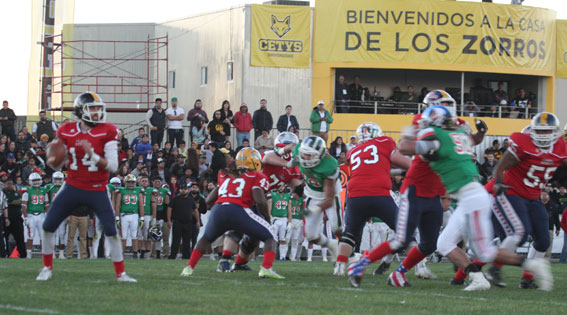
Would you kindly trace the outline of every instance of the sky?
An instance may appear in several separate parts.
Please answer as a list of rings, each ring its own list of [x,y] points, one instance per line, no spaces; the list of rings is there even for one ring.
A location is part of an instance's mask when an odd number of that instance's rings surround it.
[[[265,0],[208,0],[204,1],[196,0],[85,0],[75,0],[75,23],[121,23],[162,22],[181,18],[205,12],[238,6],[247,3],[263,3]],[[31,0],[23,0],[19,1],[0,1],[0,28],[2,32],[3,45],[0,51],[0,99],[10,101],[10,107],[14,109],[17,115],[26,115],[26,110],[29,56],[31,47]],[[558,19],[567,19],[567,0],[525,0],[523,5],[555,9]],[[493,3],[500,3],[509,4],[511,0],[494,0]],[[310,0],[311,6],[315,5],[315,0]]]

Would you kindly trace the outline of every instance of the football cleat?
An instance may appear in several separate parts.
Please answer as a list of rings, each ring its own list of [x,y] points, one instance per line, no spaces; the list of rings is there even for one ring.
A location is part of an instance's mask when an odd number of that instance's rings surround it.
[[[335,265],[333,275],[338,276],[343,276],[345,275],[346,263],[342,262],[336,262]]]
[[[463,289],[463,291],[479,291],[486,290],[490,289],[490,283],[487,281],[482,272],[478,271],[480,272],[470,272],[468,276],[471,282],[468,286]]]
[[[247,263],[243,264],[238,264],[234,263],[231,270],[234,271],[252,271],[252,270]]]
[[[506,283],[503,282],[501,278],[501,268],[498,267],[493,265],[485,274],[485,277],[495,286],[503,288],[507,286]]]
[[[127,282],[136,283],[137,281],[137,280],[129,276],[124,272],[123,272],[117,277],[117,281],[120,282]]]
[[[350,256],[348,259],[348,263],[350,264],[355,262],[359,260],[362,256],[362,254],[358,253],[354,253],[354,255]]]
[[[464,280],[458,280],[454,278],[452,278],[449,284],[451,286],[457,286],[468,285],[468,283]]]
[[[284,257],[280,257],[280,261],[286,261],[286,258]]]
[[[536,258],[534,259],[529,259],[525,261],[523,267],[529,272],[533,274],[535,278],[540,289],[546,291],[551,291],[553,287],[553,279],[549,263],[546,259],[540,258]]]
[[[267,278],[280,279],[284,279],[286,278],[276,273],[272,268],[268,269],[266,269],[263,267],[261,267],[258,276],[261,278]]]
[[[387,281],[388,285],[396,287],[409,287],[411,286],[409,282],[408,282],[404,272],[401,272],[395,271],[391,273],[390,274]]]
[[[534,281],[533,279],[527,278],[522,278],[519,284],[519,288],[522,289],[538,289],[538,287]]]
[[[331,255],[331,259],[329,259],[333,262],[335,262],[338,254],[338,241],[333,239],[329,239],[326,245]],[[322,261],[327,261],[326,258],[328,257],[323,257],[324,260]]]
[[[181,276],[188,277],[192,275],[194,270],[194,269],[189,266],[186,266],[182,271]]]
[[[352,286],[356,288],[360,287],[362,277],[366,269],[370,263],[371,263],[369,259],[365,256],[358,261],[350,265],[348,269],[349,281],[351,285]]]
[[[415,275],[417,278],[424,279],[436,280],[438,278],[437,277],[424,263],[421,267],[419,263],[416,267],[415,271]]]
[[[48,280],[52,278],[52,270],[48,267],[43,267],[36,279],[36,280],[40,281],[44,281]]]
[[[385,273],[389,268],[390,267],[390,263],[382,262],[376,269],[373,273],[373,275],[381,275]]]
[[[225,259],[220,259],[216,270],[218,272],[232,272],[229,260]]]

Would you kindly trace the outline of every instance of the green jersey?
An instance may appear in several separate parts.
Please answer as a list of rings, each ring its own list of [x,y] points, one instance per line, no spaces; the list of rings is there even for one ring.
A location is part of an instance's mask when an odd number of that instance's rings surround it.
[[[156,209],[158,212],[161,211],[165,210],[165,204],[164,204],[166,196],[171,194],[169,190],[165,188],[159,188],[161,189],[157,189],[156,204]]]
[[[135,187],[130,189],[123,187],[119,187],[115,190],[121,194],[121,200],[120,213],[129,214],[133,214],[138,213],[139,194],[144,192],[144,189],[141,187]]]
[[[305,177],[306,187],[305,193],[308,197],[315,198],[324,198],[323,189],[325,179],[332,179],[336,181],[339,176],[339,169],[337,160],[332,157],[326,152],[321,158],[320,164],[312,168],[305,168],[299,165],[300,173]],[[298,161],[299,155],[299,150],[300,144],[294,147],[292,154],[292,158],[296,161]],[[336,194],[340,193],[340,182],[338,184]]]
[[[371,217],[372,223],[378,223],[383,222],[380,218],[376,217],[372,217],[372,219]]]
[[[148,188],[144,188],[145,203],[144,204],[144,215],[147,216],[151,216],[152,214],[151,203],[152,195],[157,194],[157,189],[150,187],[146,187]]]
[[[470,136],[464,129],[460,128],[452,130],[447,130],[437,127],[429,127],[420,131],[418,135],[418,140],[438,140],[440,143],[440,148],[428,158],[430,166],[439,176],[448,193],[454,193],[467,184],[479,181],[479,176],[478,169],[472,160],[473,148],[472,150],[473,141]]]
[[[46,188],[48,193],[49,201],[52,202],[55,197],[55,196],[62,186],[60,185],[48,184],[50,185],[46,185]]]
[[[271,194],[272,198],[272,204],[271,215],[274,217],[287,217],[288,215],[288,208],[289,202],[292,196],[288,193],[279,194],[278,192],[275,192]]]
[[[48,201],[47,187],[25,187],[23,192],[24,192],[23,200],[27,202],[27,213],[30,214],[43,213],[46,209],[46,205]]]
[[[292,215],[292,219],[299,219],[299,220],[303,219],[304,213],[303,204],[304,200],[303,196],[298,199],[290,199],[291,209]]]

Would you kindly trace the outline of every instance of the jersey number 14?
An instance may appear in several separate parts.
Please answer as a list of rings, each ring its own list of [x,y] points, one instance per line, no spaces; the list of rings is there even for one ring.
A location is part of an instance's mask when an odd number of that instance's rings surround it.
[[[83,158],[81,159],[81,163],[85,166],[87,166],[87,170],[90,172],[97,172],[99,168],[95,165],[98,163],[92,160],[91,160],[89,155],[85,154]],[[78,161],[76,155],[76,149],[75,147],[71,147],[70,149],[69,147],[69,153],[70,153],[72,157],[72,161],[69,167],[72,170],[78,170]]]

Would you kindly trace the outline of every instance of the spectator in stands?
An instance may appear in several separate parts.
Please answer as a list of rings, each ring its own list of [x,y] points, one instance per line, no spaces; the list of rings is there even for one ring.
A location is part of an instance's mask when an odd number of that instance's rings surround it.
[[[492,147],[487,147],[489,148],[485,149],[484,156],[485,159],[488,158],[488,154],[493,154],[495,159],[498,160],[501,158],[501,155],[499,143],[498,139],[494,139],[492,143]]]
[[[226,131],[225,140],[228,140],[230,137],[230,126],[233,122],[233,113],[230,109],[230,103],[228,100],[224,100],[221,106],[220,113],[221,111],[221,122],[222,120],[224,124],[225,122],[229,127]]]
[[[9,108],[9,104],[7,100],[3,100],[2,109],[0,109],[0,124],[2,128],[2,135],[5,135],[10,138],[11,142],[16,140],[16,136],[14,127],[16,119],[17,118],[13,110]]]
[[[209,139],[206,139],[201,149],[202,154],[205,154],[207,158],[207,160],[206,160],[208,165],[211,165],[212,161],[213,152],[210,150],[210,143],[211,143]]]
[[[195,103],[194,104],[194,108],[190,110],[188,114],[187,115],[187,121],[191,122],[191,124],[194,120],[196,116],[197,117],[201,118],[201,120],[205,120],[201,123],[205,124],[209,122],[209,120],[207,116],[207,113],[203,110],[202,109],[202,102],[200,99],[196,99]]]
[[[501,145],[499,152],[500,151],[501,156],[507,151],[509,143],[509,139],[504,139],[502,143],[502,147]]]
[[[186,152],[188,153],[186,161],[186,167],[190,168],[192,170],[192,174],[197,178],[199,174],[199,156],[196,150],[191,148]]]
[[[526,109],[526,108],[530,108],[532,107],[532,103],[528,96],[525,89],[524,88],[520,88],[516,97],[511,105],[514,108],[511,110],[519,112],[518,117],[520,117],[527,118],[525,113]]]
[[[171,107],[166,111],[166,115],[169,121],[168,128],[168,140],[173,146],[177,145],[179,147],[184,135],[183,130],[182,122],[185,116],[183,108],[178,105],[178,100],[176,96],[171,99]]]
[[[17,139],[15,143],[15,150],[20,152],[25,153],[29,150],[30,146],[30,143],[25,140],[25,138],[24,133],[20,131],[18,134]]]
[[[157,161],[157,167],[151,170],[150,176],[148,177],[152,178],[159,177],[163,180],[161,181],[166,183],[170,176],[169,172],[170,171],[165,168],[165,162],[162,158],[158,158]]]
[[[218,172],[226,167],[226,160],[224,155],[219,149],[217,145],[214,142],[209,145],[210,150],[213,154],[211,163],[212,177],[210,178],[216,179],[218,175]]]
[[[340,153],[338,158],[337,161],[339,165],[344,164],[346,161],[346,151],[345,153],[344,151]]]
[[[357,137],[353,135],[350,138],[350,142],[346,144],[347,152],[351,149],[357,145],[358,145],[357,141]]]
[[[402,92],[400,87],[398,86],[397,86],[393,88],[393,92],[389,99],[388,99],[389,101],[400,102],[402,99]]]
[[[140,155],[144,155],[145,156],[153,150],[153,148],[149,141],[149,138],[147,134],[143,134],[142,139],[142,141],[137,144],[136,147],[136,153]]]
[[[565,186],[561,186],[559,189],[559,193],[557,196],[557,200],[559,203],[560,209],[566,209],[567,207],[567,189]]]
[[[291,114],[292,110],[292,106],[290,105],[286,105],[285,110],[285,114],[281,115],[278,120],[277,124],[277,128],[280,133],[283,132],[288,131],[289,127],[293,126],[296,130],[299,129],[299,125],[296,116],[292,115]]]
[[[392,191],[395,192],[399,192],[401,187],[403,183],[403,179],[402,175],[396,174],[398,175],[394,175],[392,179]]]
[[[75,237],[77,229],[79,230],[79,251],[78,256],[81,259],[88,259],[87,246],[87,235],[89,223],[89,214],[93,211],[84,205],[82,205],[72,210],[71,215],[67,218],[68,226],[68,237],[66,245],[66,258],[70,260],[73,256]]]
[[[470,117],[474,117],[478,116],[480,112],[480,108],[473,102],[475,101],[466,101],[464,107],[464,116]]]
[[[179,178],[179,181],[180,185],[187,184],[197,179],[198,174],[193,173],[193,170],[190,168],[185,166],[183,176]]]
[[[331,144],[329,150],[330,155],[334,157],[337,161],[341,152],[347,152],[347,149],[345,144],[343,141],[342,137],[338,136]]]
[[[27,126],[23,126],[21,130],[20,131],[24,133],[25,138],[26,142],[31,143],[33,139],[32,135],[30,134]]]
[[[362,112],[362,102],[364,94],[364,89],[360,83],[360,77],[356,74],[353,79],[354,83],[350,84],[348,89],[349,95],[351,101],[349,105],[350,105],[349,112]],[[356,106],[353,110],[352,106]]]
[[[232,156],[232,158],[235,158],[236,154],[236,153],[232,148],[231,142],[230,141],[226,141],[225,144],[224,148],[228,150],[228,154]]]
[[[201,154],[199,160],[199,178],[203,179],[204,177],[205,172],[208,170],[208,165],[206,162],[206,154]]]
[[[496,161],[494,155],[495,154],[489,153],[485,161],[482,165],[482,172],[481,172],[487,181],[492,177],[493,171],[496,165]]]
[[[126,139],[124,135],[124,131],[121,129],[120,128],[118,133],[119,135],[119,143],[123,144],[122,145],[122,148],[127,151],[130,147],[130,146],[127,139]]]
[[[473,151],[472,158],[473,162],[477,168],[477,170],[482,177],[483,175],[483,180],[482,182],[485,183],[486,181],[484,179],[485,179],[485,175],[482,173],[483,169],[481,164],[479,162],[477,158],[476,152],[475,154]]]
[[[154,107],[147,112],[146,117],[146,121],[147,125],[150,130],[151,144],[158,143],[161,148],[163,139],[166,126],[166,116],[165,112],[161,106],[162,104],[162,98],[156,98]]]
[[[10,152],[6,156],[6,160],[2,166],[0,168],[0,172],[6,172],[8,176],[14,180],[16,179],[18,173],[20,173],[21,169],[21,164],[16,163],[16,159],[14,154]]]
[[[350,98],[349,91],[349,87],[345,81],[344,75],[340,74],[335,86],[335,112],[340,113],[349,113],[349,106],[348,101]]]
[[[170,176],[175,176],[179,178],[180,177],[184,175],[185,161],[185,157],[182,155],[178,155],[176,161],[170,166],[169,170]]]
[[[53,140],[55,136],[56,131],[58,128],[57,124],[52,120],[47,118],[45,110],[41,110],[39,113],[40,120],[33,125],[32,130],[32,134],[35,139],[38,139],[39,135],[46,134],[49,136],[49,141]]]
[[[325,103],[321,99],[313,109],[310,116],[311,127],[311,131],[313,135],[318,136],[322,138],[327,142],[328,138],[328,132],[330,128],[330,125],[333,121],[333,119],[328,111],[324,107]]]
[[[495,104],[494,95],[493,91],[490,88],[483,86],[483,82],[481,78],[476,78],[474,82],[474,86],[470,88],[470,94],[471,100],[475,102],[475,104],[479,105],[483,107],[488,106]]]
[[[22,177],[23,181],[25,184],[29,184],[28,181],[29,175],[34,172],[41,173],[41,170],[37,168],[37,162],[34,155],[30,152],[29,152],[25,155],[27,155],[27,161],[26,165],[22,168]]]
[[[236,148],[235,152],[238,153],[241,149],[245,147],[249,147],[250,145],[249,140],[247,139],[243,139],[242,145]]]
[[[417,103],[419,99],[419,96],[415,93],[414,86],[410,85],[406,88],[408,89],[407,93],[404,93],[402,96],[402,102],[411,103]]]
[[[171,176],[169,180],[169,181],[164,184],[165,185],[169,186],[168,190],[169,189],[171,193],[171,197],[173,197],[177,195],[179,188],[179,181],[177,177],[175,176]]]
[[[555,190],[553,186],[551,183],[547,183],[544,189],[549,195],[551,200],[559,206],[558,196],[558,192],[556,188]]]
[[[241,146],[243,139],[250,139],[250,131],[253,127],[251,114],[248,112],[248,108],[246,103],[242,103],[238,112],[234,115],[233,122],[236,129],[237,146]]]
[[[545,253],[545,257],[550,259],[553,245],[554,234],[555,232],[555,236],[559,236],[560,230],[561,230],[561,226],[559,217],[561,212],[560,211],[557,204],[552,201],[551,200],[549,195],[546,191],[542,191],[540,198],[541,201],[544,205],[547,211],[549,218],[549,233],[550,243],[548,248]]]
[[[422,87],[419,97],[419,100],[418,98],[419,103],[423,103],[423,101],[425,97],[429,92],[428,88],[426,87]]]
[[[169,169],[177,160],[180,155],[182,156],[184,155],[179,154],[179,149],[177,148],[173,148],[172,150],[171,148],[170,154],[166,154],[165,149],[161,149],[162,153],[162,157],[165,161],[166,168]]]
[[[267,102],[264,98],[260,102],[260,108],[253,113],[253,119],[252,117],[254,129],[254,139],[256,139],[262,134],[262,130],[267,130],[271,131],[273,126],[273,119],[271,113],[267,109]]]
[[[213,118],[208,126],[209,133],[211,137],[211,140],[217,144],[217,147],[223,147],[226,139],[227,130],[231,127],[221,119],[222,115],[220,111],[218,110],[214,112]]]
[[[206,138],[208,133],[207,134],[206,122],[205,118],[201,116],[197,116],[192,120],[191,125],[191,134],[190,134],[192,142],[196,142],[199,149],[200,149],[204,142]]]
[[[504,89],[504,83],[500,80],[497,85],[498,87],[496,91],[494,92],[494,96],[495,102],[501,106],[507,106],[509,102],[509,98],[507,93]]]
[[[255,149],[259,151],[262,155],[265,151],[272,150],[274,146],[274,140],[271,136],[268,130],[263,130],[262,132],[262,136],[257,138],[254,145]]]
[[[145,133],[145,129],[143,128],[139,128],[138,131],[138,136],[137,136],[133,139],[131,144],[130,145],[131,148],[135,151],[136,151],[136,147],[138,143],[142,142],[142,139]]]

